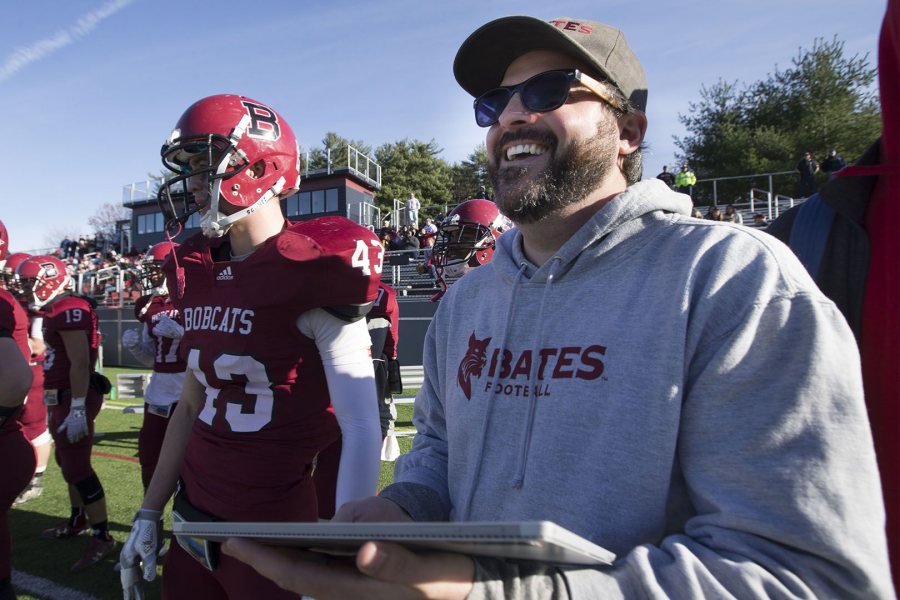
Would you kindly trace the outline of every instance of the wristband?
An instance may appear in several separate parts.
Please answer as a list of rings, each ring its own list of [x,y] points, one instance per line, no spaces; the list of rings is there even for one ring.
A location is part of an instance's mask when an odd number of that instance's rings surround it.
[[[71,399],[71,406],[74,408],[84,408],[85,406],[86,397],[76,397]]]
[[[155,510],[142,508],[137,511],[134,520],[142,519],[145,520],[158,521],[162,516],[162,510]]]

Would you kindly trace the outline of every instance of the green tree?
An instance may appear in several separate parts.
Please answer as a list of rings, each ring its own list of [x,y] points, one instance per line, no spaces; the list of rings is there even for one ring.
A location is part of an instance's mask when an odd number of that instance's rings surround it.
[[[333,169],[344,168],[348,165],[347,148],[349,144],[365,155],[371,155],[371,146],[360,140],[345,138],[334,132],[327,132],[319,147],[309,149],[309,170],[327,169],[328,153],[329,149]],[[302,161],[307,159],[304,151]]]
[[[465,160],[452,166],[452,173],[451,194],[454,204],[474,197],[483,185],[488,195],[492,194],[492,190],[487,170],[488,158],[485,145],[482,141],[474,149]]]
[[[815,39],[812,49],[800,49],[790,68],[778,70],[763,80],[741,86],[736,82],[720,81],[709,87],[701,87],[699,102],[689,104],[690,112],[678,117],[688,134],[674,140],[680,151],[679,160],[690,163],[698,178],[726,177],[769,172],[794,171],[801,156],[808,150],[821,159],[834,147],[849,161],[856,159],[879,134],[881,125],[878,101],[873,85],[877,70],[869,66],[868,55],[844,57],[844,43],[835,38],[830,41]],[[750,187],[766,187],[765,179],[754,181],[720,182],[718,189],[720,201],[745,194]],[[793,193],[796,177],[793,173],[776,181],[776,188],[783,193]],[[694,202],[702,204],[710,200],[710,188],[699,187]]]
[[[404,139],[399,141],[382,145],[375,152],[375,160],[380,164],[382,171],[382,188],[376,196],[376,202],[384,214],[388,214],[393,208],[393,199],[405,201],[411,191],[422,201],[421,215],[431,215],[443,212],[445,206],[452,202],[451,189],[451,166],[439,156],[442,150],[434,140],[426,141]]]

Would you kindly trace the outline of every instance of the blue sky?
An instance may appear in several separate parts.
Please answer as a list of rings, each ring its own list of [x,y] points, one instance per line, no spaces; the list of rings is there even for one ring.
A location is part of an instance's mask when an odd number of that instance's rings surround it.
[[[483,138],[484,131],[474,125],[470,99],[456,84],[450,67],[458,45],[480,25],[501,15],[526,14],[548,19],[563,16],[598,20],[621,28],[646,69],[649,85],[646,178],[675,161],[672,137],[685,135],[677,119],[698,96],[699,88],[721,79],[754,82],[779,66],[787,68],[800,47],[810,48],[817,37],[842,39],[848,55],[868,53],[875,66],[877,39],[886,0],[702,0],[667,2],[640,0],[577,1],[493,0],[386,0],[375,2],[332,0],[177,1],[173,0],[3,0],[0,24],[0,113],[3,123],[1,158],[5,168],[0,194],[0,218],[8,225],[13,251],[41,248],[58,242],[61,233],[90,233],[86,220],[105,203],[121,203],[123,186],[160,171],[159,148],[180,115],[191,102],[214,93],[240,93],[272,105],[291,123],[303,147],[317,146],[328,130],[376,146],[404,138],[434,140],[444,149],[443,157],[452,162],[463,160]]]

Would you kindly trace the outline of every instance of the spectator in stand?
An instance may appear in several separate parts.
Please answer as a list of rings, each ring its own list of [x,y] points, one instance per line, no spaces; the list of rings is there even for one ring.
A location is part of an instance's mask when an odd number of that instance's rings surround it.
[[[418,213],[421,207],[421,203],[416,197],[414,193],[410,192],[406,205],[407,219],[410,226],[417,227],[418,221]]]
[[[404,239],[403,234],[406,228],[401,228],[400,230],[392,232],[392,236],[389,243],[388,248],[391,251],[399,251],[404,249]]]
[[[691,216],[694,218],[700,219],[704,219],[704,216],[702,212],[696,207],[692,208]]]
[[[763,214],[759,213],[755,213],[753,216],[753,222],[754,226],[760,227],[764,227],[768,225],[767,217]]]
[[[434,223],[433,219],[429,218],[426,218],[425,225],[422,229],[422,233],[426,235],[433,235],[437,234],[438,229]]]
[[[420,247],[420,243],[414,225],[406,228],[403,236],[402,249],[405,250],[418,250]]]
[[[437,281],[438,277],[433,251],[436,241],[436,236],[428,236],[424,238],[424,242],[422,256],[422,262],[417,266],[417,270],[421,273],[428,273],[433,280]]]
[[[686,163],[682,165],[680,172],[676,175],[675,180],[676,191],[687,195],[692,196],[693,187],[696,183],[697,179],[693,171],[690,170],[689,165]]]
[[[387,228],[383,228],[380,237],[382,245],[385,250],[391,249],[390,244],[393,238],[393,235],[391,230]]]
[[[842,169],[846,166],[846,161],[838,154],[836,149],[832,148],[827,158],[821,163],[821,170],[830,175]]]
[[[807,151],[797,165],[797,170],[800,174],[799,187],[799,197],[804,198],[808,197],[814,194],[817,188],[816,184],[815,175],[819,170],[819,165],[812,155],[811,152]]]
[[[725,209],[724,218],[725,221],[732,222],[743,225],[743,218],[740,213],[734,208],[733,204],[728,204]]]
[[[668,166],[663,164],[662,172],[657,175],[656,178],[662,181],[671,189],[673,189],[675,185],[675,177],[672,173],[668,171]]]
[[[720,209],[716,206],[710,206],[707,212],[706,217],[707,220],[718,221],[724,221],[723,215]]]

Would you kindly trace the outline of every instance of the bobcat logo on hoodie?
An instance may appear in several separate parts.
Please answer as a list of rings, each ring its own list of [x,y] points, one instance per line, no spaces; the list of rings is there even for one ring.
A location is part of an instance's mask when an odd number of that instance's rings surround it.
[[[487,360],[486,354],[488,346],[492,338],[488,337],[483,340],[478,340],[473,332],[469,339],[468,348],[460,363],[457,376],[457,382],[469,401],[471,398],[471,376],[480,377]]]

